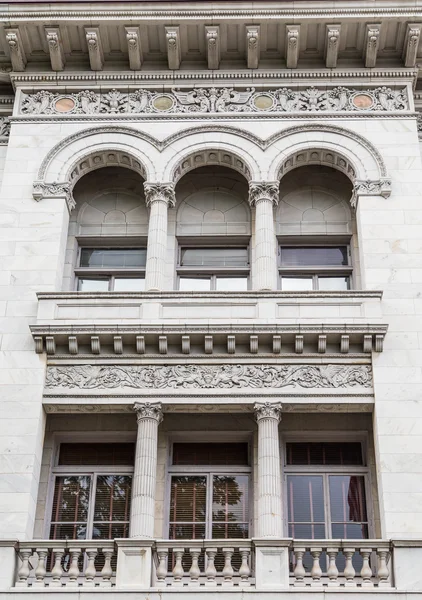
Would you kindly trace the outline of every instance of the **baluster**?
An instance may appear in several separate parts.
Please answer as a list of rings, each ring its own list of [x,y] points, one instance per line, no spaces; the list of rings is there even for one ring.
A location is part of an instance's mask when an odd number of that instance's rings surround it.
[[[233,579],[234,571],[231,562],[234,551],[234,548],[221,548],[224,556],[224,566],[222,571],[223,579],[223,585],[233,585]]]
[[[244,586],[249,585],[249,579],[251,571],[249,564],[250,548],[244,548],[240,547],[239,550],[241,557],[241,565],[239,569],[239,575],[241,580],[240,585]]]
[[[166,579],[168,571],[168,566],[167,568],[168,560],[168,548],[161,548],[157,550],[157,555],[159,560],[159,564],[156,570],[156,575],[157,581],[160,586],[165,584]]]
[[[53,548],[54,561],[54,565],[51,572],[52,578],[50,583],[50,587],[61,587],[61,578],[63,574],[62,564],[62,560],[65,552],[65,548]]]
[[[180,586],[182,585],[182,580],[184,573],[183,565],[182,564],[182,560],[184,552],[184,548],[176,547],[178,548],[173,548],[173,552],[175,557],[175,564],[172,572],[174,579],[173,585]]]
[[[379,586],[384,587],[389,586],[389,569],[387,564],[389,555],[389,550],[384,548],[377,548],[378,566],[378,573]]]
[[[352,560],[355,552],[355,548],[348,548],[343,548],[343,553],[345,557],[345,561],[344,576],[346,580],[345,586],[355,586],[356,584],[354,580],[355,576],[355,571]]]
[[[321,585],[321,581],[322,571],[320,565],[320,556],[322,552],[322,548],[314,548],[310,547],[310,552],[313,559],[313,563],[311,571],[312,585]]]
[[[305,581],[305,577],[306,573],[303,563],[303,558],[306,551],[304,547],[294,548],[295,563],[294,574],[294,586],[302,587],[306,585]]]
[[[68,572],[68,578],[67,587],[78,587],[78,579],[80,574],[79,569],[78,561],[81,553],[81,548],[71,548],[69,552],[70,554],[70,564]]]
[[[111,578],[113,573],[111,563],[112,557],[114,553],[114,548],[102,548],[101,550],[103,554],[104,558],[104,565],[101,571],[101,576],[100,587],[111,587]]]
[[[84,586],[89,587],[94,587],[94,581],[96,574],[95,559],[97,555],[97,548],[86,548],[87,561],[87,565],[85,571],[85,577]]]
[[[217,572],[215,566],[215,557],[217,553],[217,548],[206,548],[207,562],[207,566],[205,572],[207,578],[206,585],[211,586],[216,586],[216,580]]]
[[[195,585],[199,585],[199,581],[200,571],[198,563],[199,557],[201,552],[201,548],[190,548],[189,550],[192,560],[192,564],[189,573],[191,584]]]
[[[329,547],[331,548],[327,548],[327,554],[329,558],[329,565],[327,571],[327,575],[329,579],[328,586],[338,586],[339,582],[338,583],[338,578],[339,572],[336,564],[336,560],[338,553],[338,548],[333,548]]]
[[[369,563],[370,557],[372,550],[371,548],[361,548],[360,551],[363,561],[362,569],[361,570],[360,575],[362,579],[362,586],[369,587],[373,587],[372,577],[373,573]]]
[[[29,548],[29,549],[26,548],[19,551],[22,563],[18,571],[18,581],[16,584],[17,587],[26,587],[28,584],[28,579],[30,574],[31,568],[29,562],[29,560],[33,553],[33,550]]]
[[[48,549],[36,549],[36,553],[38,554],[38,564],[35,570],[35,574],[36,580],[33,584],[33,587],[44,587],[45,583],[46,567],[46,558],[48,553]]]

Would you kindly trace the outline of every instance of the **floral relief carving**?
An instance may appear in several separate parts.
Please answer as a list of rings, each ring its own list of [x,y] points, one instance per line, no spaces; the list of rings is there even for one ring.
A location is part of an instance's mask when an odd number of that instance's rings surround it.
[[[162,422],[163,418],[162,403],[158,402],[149,403],[151,402],[146,402],[144,403],[134,403],[133,409],[136,413],[138,422],[143,419],[151,419],[156,420],[158,424]]]
[[[377,111],[403,111],[409,109],[406,88],[394,89],[383,86],[375,89],[359,90],[342,87],[336,87],[330,90],[313,87],[300,90],[293,90],[285,87],[276,90],[260,91],[250,88],[240,91],[231,87],[218,88],[214,87],[182,90],[174,88],[169,92],[152,92],[143,88],[129,93],[123,93],[115,89],[102,93],[87,90],[65,96],[69,107],[67,111],[57,104],[58,100],[64,96],[42,90],[33,94],[24,95],[21,106],[21,113],[29,115],[50,114],[138,114],[235,113],[302,112]]]
[[[57,387],[86,390],[99,388],[112,389],[122,387],[141,389],[214,389],[269,388],[330,388],[334,389],[352,387],[370,388],[372,384],[372,368],[367,365],[269,365],[230,364],[226,365],[186,365],[114,366],[102,365],[67,366],[48,366],[45,385],[49,389]]]

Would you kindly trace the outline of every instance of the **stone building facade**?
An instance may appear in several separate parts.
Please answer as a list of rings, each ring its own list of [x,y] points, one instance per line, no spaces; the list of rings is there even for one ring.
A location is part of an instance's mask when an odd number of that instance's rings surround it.
[[[119,598],[159,598],[220,595],[221,599],[277,597],[284,593],[345,596],[373,593],[387,598],[422,597],[422,169],[419,130],[422,3],[381,0],[274,2],[13,2],[0,4],[0,295],[0,415],[0,598]]]

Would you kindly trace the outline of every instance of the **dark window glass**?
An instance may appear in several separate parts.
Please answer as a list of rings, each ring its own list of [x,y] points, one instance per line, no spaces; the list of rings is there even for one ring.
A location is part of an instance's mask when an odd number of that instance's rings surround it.
[[[141,268],[146,266],[146,248],[128,248],[124,249],[112,248],[101,249],[85,248],[81,249],[80,267],[99,268]]]
[[[91,480],[90,476],[83,475],[81,476],[70,476],[56,477],[55,483],[51,522],[50,531],[50,539],[87,539],[87,525]]]
[[[343,443],[339,442],[307,442],[303,443],[286,443],[286,465],[348,465],[363,466],[362,448],[360,442],[347,442]]]
[[[134,462],[135,443],[60,443],[59,465],[90,465],[94,466],[103,465],[123,465],[132,466]]]
[[[173,443],[173,465],[248,465],[248,443]]]
[[[170,519],[170,524],[169,537],[172,539],[203,539],[205,536],[206,512],[207,478],[203,476],[173,476],[171,480]]]
[[[97,477],[95,504],[94,508],[93,539],[113,539],[116,537],[129,537],[129,525],[132,477],[120,475],[102,475]]]
[[[247,267],[249,263],[248,258],[248,252],[247,248],[233,248],[227,247],[225,248],[185,248],[181,250],[181,266],[225,267]]]
[[[236,538],[240,539],[248,537],[248,487],[249,479],[247,475],[232,476],[224,475],[213,476],[212,519],[212,538],[228,539],[229,538]]]
[[[280,252],[281,266],[288,267],[299,267],[348,266],[348,261],[347,246],[333,247],[316,247],[281,247]]]

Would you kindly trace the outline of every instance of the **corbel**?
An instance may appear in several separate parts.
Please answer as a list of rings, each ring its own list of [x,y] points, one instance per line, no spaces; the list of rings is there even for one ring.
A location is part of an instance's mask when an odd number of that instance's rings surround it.
[[[301,354],[303,353],[304,345],[304,336],[302,335],[296,335],[295,338],[295,353],[297,354]]]
[[[14,71],[24,71],[26,66],[27,61],[19,29],[10,29],[6,30],[6,39],[9,46],[12,67]]]
[[[142,51],[140,31],[139,27],[135,26],[129,26],[125,27],[128,50],[129,64],[131,70],[140,70],[142,65],[143,59],[143,55]]]
[[[46,353],[49,355],[54,355],[56,351],[56,349],[55,340],[53,336],[46,336],[45,340],[46,348]]]
[[[123,341],[122,336],[118,335],[113,337],[113,341],[114,349],[115,354],[117,354],[121,355],[123,352]]]
[[[422,24],[419,23],[415,24],[408,24],[407,27],[403,49],[402,57],[403,57],[405,67],[410,67],[414,68],[416,66],[417,54],[420,39],[421,31]]]
[[[136,336],[136,352],[139,354],[145,354],[145,337],[142,335],[138,335],[140,336]]]
[[[247,57],[247,67],[251,69],[256,69],[259,67],[260,51],[260,25],[246,26]]]
[[[159,353],[162,354],[167,354],[168,350],[168,343],[167,336],[165,335],[160,335],[158,338],[159,349]]]
[[[99,27],[85,27],[85,32],[88,49],[91,70],[96,71],[101,71],[104,66],[104,58],[102,45],[101,40]]]
[[[69,336],[68,339],[68,343],[69,353],[72,355],[77,355],[78,353],[78,341],[77,336]]]
[[[234,354],[235,352],[236,344],[236,340],[235,335],[228,335],[227,338],[227,352],[230,354]]]
[[[367,334],[363,336],[363,352],[366,353],[371,353],[372,351],[372,336],[371,334]]]
[[[299,52],[300,25],[286,25],[286,48],[285,52],[286,60],[286,64],[287,68],[297,68]]]
[[[318,336],[318,353],[323,354],[327,353],[326,352],[327,346],[327,336],[323,334],[322,334]]]
[[[65,57],[62,42],[61,35],[59,27],[46,27],[45,30],[46,38],[49,50],[52,71],[63,71],[65,64]]]
[[[204,338],[204,350],[205,354],[213,354],[213,336],[211,335],[205,335]]]
[[[344,354],[345,354],[349,353],[350,341],[349,335],[341,335],[340,346],[340,352]]]
[[[250,351],[252,354],[256,354],[258,353],[259,345],[258,335],[251,335],[250,338]]]
[[[205,26],[206,48],[207,57],[208,63],[208,69],[215,70],[219,68],[220,62],[220,37],[219,26]]]
[[[279,354],[281,351],[281,335],[273,335],[273,353],[275,354]]]
[[[180,68],[181,58],[181,52],[180,33],[179,26],[174,26],[170,27],[165,27],[168,59],[168,63],[169,69],[173,70],[177,70]]]
[[[326,25],[325,57],[326,65],[327,68],[336,68],[337,66],[338,55],[340,43],[341,25],[340,24],[336,25]]]
[[[366,31],[364,47],[364,53],[365,67],[372,68],[376,66],[377,57],[379,46],[381,26],[380,24],[367,24],[366,27]]]
[[[183,335],[181,339],[182,341],[182,353],[185,354],[190,354],[190,336],[188,335]]]

